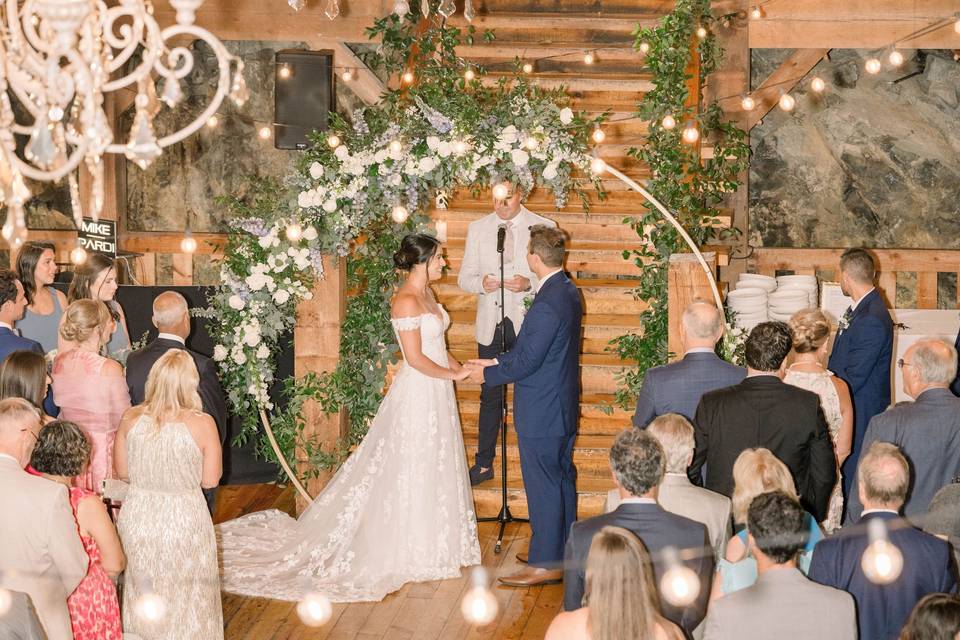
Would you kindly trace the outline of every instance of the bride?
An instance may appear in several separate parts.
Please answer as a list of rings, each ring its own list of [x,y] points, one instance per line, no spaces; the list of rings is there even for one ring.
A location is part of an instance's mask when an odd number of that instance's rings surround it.
[[[468,372],[447,351],[444,335],[450,318],[434,297],[428,283],[441,277],[444,264],[438,241],[429,235],[407,235],[393,259],[398,269],[409,272],[392,303],[392,323],[405,358],[365,437],[323,491],[296,521],[278,510],[259,512],[224,523],[217,528],[222,547],[223,589],[229,593],[296,601],[309,592],[320,592],[335,602],[378,601],[410,581],[428,581],[458,577],[462,567],[481,563],[477,525],[452,381],[466,378]]]

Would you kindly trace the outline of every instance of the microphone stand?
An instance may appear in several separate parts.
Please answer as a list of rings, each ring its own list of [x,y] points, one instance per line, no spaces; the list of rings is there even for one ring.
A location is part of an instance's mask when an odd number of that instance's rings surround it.
[[[497,517],[490,517],[478,518],[478,522],[499,522],[499,531],[494,550],[495,554],[500,554],[506,525],[515,522],[529,522],[528,518],[518,518],[513,516],[509,508],[507,486],[507,424],[508,406],[506,385],[502,385],[503,389],[502,395],[500,423],[501,463],[501,507]],[[505,276],[504,261],[504,245],[506,230],[505,224],[498,227],[497,250],[499,257],[499,266],[500,282],[499,286],[500,302],[500,354],[506,353],[505,320],[505,293],[504,280]]]

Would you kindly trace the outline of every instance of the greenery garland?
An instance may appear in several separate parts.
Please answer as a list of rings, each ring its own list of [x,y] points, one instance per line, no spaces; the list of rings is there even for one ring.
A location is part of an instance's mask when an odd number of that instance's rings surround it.
[[[645,94],[638,106],[637,116],[650,123],[647,137],[642,147],[630,149],[630,154],[647,164],[653,173],[647,189],[673,212],[697,244],[702,245],[712,238],[725,239],[736,230],[716,231],[715,221],[720,212],[718,206],[727,194],[738,189],[740,174],[748,168],[749,146],[745,141],[746,133],[731,122],[723,121],[721,107],[715,102],[705,105],[691,103],[688,72],[694,55],[699,57],[698,95],[702,96],[707,79],[718,66],[722,53],[711,28],[716,23],[708,0],[677,0],[675,9],[653,28],[638,28],[635,32],[635,48],[647,51],[647,65],[653,75],[654,89]],[[640,318],[643,333],[629,333],[612,340],[612,347],[621,358],[638,362],[621,376],[617,403],[626,408],[634,404],[647,369],[668,362],[668,266],[670,256],[685,246],[677,231],[648,203],[646,213],[638,218],[624,220],[634,227],[641,239],[639,249],[624,252],[624,259],[633,259],[640,271],[639,283],[634,292],[635,297],[648,303]],[[714,146],[713,158],[701,161],[697,146],[682,141],[682,131],[687,122],[698,126],[701,140],[708,141]],[[673,119],[675,126],[665,127],[663,121],[667,115]],[[706,37],[697,38],[697,29],[706,28]]]

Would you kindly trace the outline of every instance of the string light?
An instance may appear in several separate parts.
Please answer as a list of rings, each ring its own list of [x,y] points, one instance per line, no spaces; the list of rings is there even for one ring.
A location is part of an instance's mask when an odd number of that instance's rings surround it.
[[[682,138],[684,142],[691,144],[695,143],[699,140],[700,134],[699,130],[694,122],[691,122],[686,125],[682,134]]]
[[[592,139],[595,143],[600,144],[605,140],[606,136],[605,132],[600,127],[599,123],[596,123],[594,130],[592,133]]]
[[[197,249],[197,242],[190,232],[189,228],[187,228],[180,243],[181,252],[185,254],[194,254]]]
[[[902,53],[895,49],[890,52],[888,59],[889,62],[892,66],[897,67],[901,66],[904,62],[904,57]]]
[[[638,48],[641,54],[645,54],[644,55],[648,53],[650,49],[650,45],[646,41],[642,41],[639,46]]]
[[[811,90],[817,93],[822,93],[825,89],[825,81],[821,78],[816,76],[811,79]]]
[[[402,76],[402,81],[406,84],[412,84],[414,80],[414,75],[412,71],[408,70]]]
[[[488,624],[495,619],[498,611],[498,603],[494,595],[488,587],[486,571],[483,567],[477,567],[471,574],[472,587],[466,593],[461,602],[461,613],[469,623],[479,626]]]
[[[668,114],[663,117],[661,121],[661,125],[664,129],[671,130],[676,126],[676,120],[672,115]]]
[[[272,132],[271,128],[268,126],[264,126],[260,128],[258,133],[260,138],[266,140],[271,138]]]
[[[298,222],[294,221],[288,225],[285,231],[285,235],[290,242],[298,242],[303,236],[304,229]]]
[[[165,605],[162,599],[158,594],[151,592],[146,592],[139,597],[135,602],[134,609],[137,615],[143,620],[150,623],[154,623],[162,619],[165,614]]]
[[[708,34],[707,29],[703,26],[699,26],[696,31],[696,34],[698,38],[702,40],[706,38]]]
[[[219,118],[215,115],[211,115],[206,122],[206,126],[210,128],[216,128],[219,123]]]
[[[391,216],[394,222],[401,224],[407,220],[409,216],[408,210],[402,205],[398,204],[399,205],[394,206],[391,212]]]
[[[749,95],[747,95],[742,98],[741,102],[741,106],[744,111],[752,111],[756,106],[756,102],[754,98]]]
[[[590,65],[594,64],[595,60],[595,54],[592,52],[587,52],[584,56],[584,64],[589,65]]]
[[[883,585],[893,583],[899,576],[903,567],[903,557],[901,551],[889,541],[886,523],[881,519],[874,518],[868,522],[868,537],[870,541],[861,558],[861,566],[866,577],[873,583]]]
[[[750,19],[756,20],[760,19],[764,17],[764,11],[760,5],[756,5],[751,8],[749,15]]]
[[[83,264],[86,262],[88,255],[84,247],[80,244],[78,238],[78,244],[70,253],[70,260],[72,264],[78,266]]]
[[[334,148],[338,147],[341,142],[340,138],[336,134],[332,134],[327,137],[326,141],[329,147]]]
[[[522,69],[523,73],[528,74],[529,74],[533,73],[534,69],[534,65],[532,63],[528,62],[523,64]]]
[[[464,73],[464,77],[466,81],[471,81],[475,79],[476,75],[473,69],[468,67]]]
[[[395,139],[390,142],[389,147],[390,151],[394,153],[398,153],[403,150],[402,144],[399,140]]]
[[[10,592],[6,589],[0,587],[0,618],[2,618],[10,609],[12,605],[12,596]]]
[[[540,145],[540,141],[535,137],[531,136],[526,139],[524,145],[528,150],[532,151],[537,149]]]
[[[469,147],[467,143],[462,140],[457,140],[454,144],[454,152],[458,155],[462,155],[468,151]]]
[[[865,68],[867,72],[874,75],[878,74],[881,70],[882,66],[880,60],[874,57],[872,57],[867,60],[865,64]]]
[[[498,201],[505,200],[509,196],[510,190],[510,186],[505,183],[498,183],[493,187],[492,192],[493,198]]]
[[[954,24],[954,29],[956,33],[960,33],[960,16],[959,14]]]
[[[697,574],[690,568],[680,562],[679,553],[675,547],[669,546],[662,549],[664,562],[668,568],[660,580],[660,590],[665,600],[677,607],[684,607],[693,603],[699,594],[701,587]]]
[[[788,93],[784,93],[779,100],[779,105],[782,110],[786,112],[789,112],[793,110],[796,104],[796,102],[792,95]]]
[[[297,604],[297,614],[304,625],[311,627],[318,627],[322,626],[328,622],[332,615],[332,606],[328,598],[322,594],[312,592],[304,595],[303,599]]]
[[[291,77],[292,71],[289,65],[282,65],[279,69],[278,74],[281,79],[287,79]]]
[[[598,157],[594,157],[591,161],[591,172],[596,175],[601,174],[606,171],[607,166],[604,160]]]
[[[345,69],[341,75],[342,79],[346,82],[351,82],[354,78],[354,73],[352,69]]]

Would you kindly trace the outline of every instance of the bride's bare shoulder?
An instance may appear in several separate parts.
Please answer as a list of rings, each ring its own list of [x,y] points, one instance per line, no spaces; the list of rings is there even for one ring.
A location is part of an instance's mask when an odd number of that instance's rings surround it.
[[[421,302],[415,294],[400,289],[394,298],[391,308],[391,314],[393,318],[415,317],[422,314]]]

